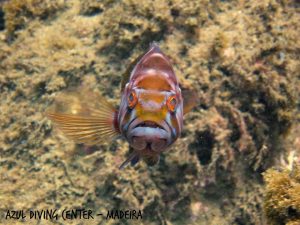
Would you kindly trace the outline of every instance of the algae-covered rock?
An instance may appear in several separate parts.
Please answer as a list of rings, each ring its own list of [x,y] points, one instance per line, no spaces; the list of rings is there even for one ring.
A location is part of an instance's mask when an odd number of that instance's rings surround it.
[[[34,20],[38,19],[45,20],[49,18],[54,16],[58,11],[62,9],[66,6],[66,2],[63,0],[22,0],[24,1],[16,0],[11,0],[3,3],[3,10],[5,13],[5,23],[8,40],[14,37],[17,30],[24,28],[28,20]]]
[[[287,161],[299,161],[299,126],[300,72],[299,49],[299,4],[295,1],[278,1],[274,0],[250,1],[130,0],[72,0],[68,1],[10,0],[0,4],[0,54],[0,178],[0,211],[11,208],[20,209],[74,208],[85,207],[98,213],[113,209],[141,209],[144,213],[144,220],[123,222],[141,224],[266,224],[263,214],[264,183],[261,173],[273,166],[286,166]],[[95,146],[78,145],[69,140],[51,124],[44,114],[59,94],[71,90],[80,90],[82,86],[104,95],[109,101],[119,106],[121,77],[130,63],[146,49],[152,41],[157,42],[164,53],[168,55],[182,84],[195,87],[198,93],[199,103],[192,112],[185,117],[183,134],[170,151],[164,154],[158,166],[150,168],[143,163],[123,171],[117,169],[128,153],[128,144],[121,139]],[[92,221],[68,221],[69,224],[96,224],[108,222],[100,218]],[[0,223],[11,223],[0,216]],[[120,221],[107,221],[113,224]],[[286,221],[292,223],[284,214]]]
[[[266,182],[266,193],[264,205],[265,212],[268,219],[269,224],[275,224],[273,225],[282,224],[289,224],[287,225],[296,224],[300,224],[300,171],[299,167],[295,167],[293,171],[286,170],[281,172],[274,169],[270,169],[264,174],[264,178]]]

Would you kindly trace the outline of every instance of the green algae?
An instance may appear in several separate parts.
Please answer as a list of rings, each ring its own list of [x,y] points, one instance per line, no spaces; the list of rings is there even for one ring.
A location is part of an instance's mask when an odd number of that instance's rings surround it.
[[[60,1],[12,0],[2,5],[5,19],[5,29],[0,32],[0,112],[1,133],[0,138],[1,168],[0,199],[3,203],[1,210],[9,208],[26,209],[87,207],[93,210],[105,211],[112,208],[126,209],[132,208],[145,210],[144,224],[264,224],[263,209],[263,199],[264,191],[261,173],[270,167],[282,163],[278,159],[296,150],[294,158],[299,156],[299,144],[296,140],[299,133],[299,51],[299,15],[296,1],[194,1],[180,0],[168,1],[118,0],[96,1]],[[117,168],[128,153],[128,145],[122,140],[91,147],[76,145],[55,129],[43,114],[59,92],[84,86],[101,93],[118,106],[120,95],[121,76],[132,61],[145,50],[152,41],[158,42],[162,50],[171,58],[177,75],[183,83],[192,84],[197,88],[200,104],[185,119],[185,129],[182,136],[170,151],[163,156],[159,166],[149,169],[144,163],[121,172]],[[84,221],[89,224],[98,224],[100,221]],[[71,225],[79,222],[70,220]]]

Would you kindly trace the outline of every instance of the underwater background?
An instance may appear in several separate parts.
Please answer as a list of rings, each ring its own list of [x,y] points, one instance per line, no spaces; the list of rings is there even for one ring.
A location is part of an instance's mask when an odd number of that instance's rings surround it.
[[[0,2],[0,224],[210,224],[214,225],[275,224],[300,225],[300,104],[299,100],[300,94],[300,3],[296,0],[242,0],[236,1],[198,0],[152,0],[10,0]],[[53,102],[56,95],[66,90],[85,86],[98,91],[115,105],[119,105],[121,78],[129,64],[139,55],[144,52],[152,41],[157,42],[164,53],[169,56],[178,77],[182,83],[193,85],[198,91],[199,103],[192,112],[185,116],[183,133],[169,152],[163,154],[159,164],[150,168],[144,163],[120,171],[118,167],[128,154],[128,144],[122,139],[92,147],[76,144],[67,138],[45,117],[44,112]],[[111,209],[134,209],[143,211],[143,220],[108,220],[103,219],[57,221],[41,220],[5,220],[6,210],[55,209],[84,208],[103,213]]]

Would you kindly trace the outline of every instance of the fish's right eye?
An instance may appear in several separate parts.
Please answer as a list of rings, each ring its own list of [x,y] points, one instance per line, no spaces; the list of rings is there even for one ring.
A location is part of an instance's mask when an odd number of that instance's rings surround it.
[[[127,98],[129,108],[131,108],[131,109],[136,105],[137,101],[137,97],[135,92],[133,91],[132,90],[128,97],[128,100]]]

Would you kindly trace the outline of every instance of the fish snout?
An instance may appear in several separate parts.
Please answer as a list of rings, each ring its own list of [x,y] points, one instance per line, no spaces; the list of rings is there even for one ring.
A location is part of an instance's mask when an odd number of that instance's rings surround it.
[[[150,138],[143,136],[133,136],[132,139],[132,147],[137,150],[142,150],[146,149],[155,151],[156,152],[160,152],[164,150],[167,146],[167,140],[162,138]]]
[[[154,101],[143,101],[142,103],[141,101],[142,109],[145,113],[153,113],[160,112],[162,108],[163,103],[160,102],[158,103]]]
[[[134,149],[139,150],[144,150],[146,149],[151,150],[157,152],[161,152],[165,150],[170,144],[171,143],[171,139],[170,130],[167,125],[163,123],[159,124],[155,122],[151,121],[137,121],[137,120],[133,122],[129,128],[127,137],[130,144]]]

